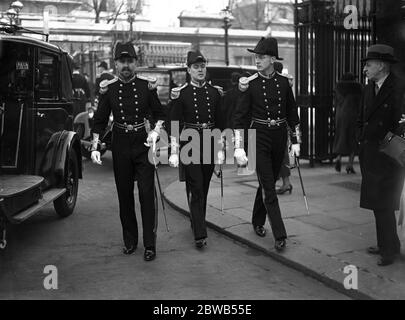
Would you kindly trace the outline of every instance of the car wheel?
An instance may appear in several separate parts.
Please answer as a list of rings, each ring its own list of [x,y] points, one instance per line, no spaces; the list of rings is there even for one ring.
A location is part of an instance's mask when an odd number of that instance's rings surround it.
[[[54,201],[54,207],[58,215],[62,217],[66,217],[72,214],[76,204],[78,192],[78,185],[79,167],[77,158],[76,153],[74,149],[72,149],[69,154],[67,160],[67,169],[65,177],[65,184],[66,192],[60,197]]]

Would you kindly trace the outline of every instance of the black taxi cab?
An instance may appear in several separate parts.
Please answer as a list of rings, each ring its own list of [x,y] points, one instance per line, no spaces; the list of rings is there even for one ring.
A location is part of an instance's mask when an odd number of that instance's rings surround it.
[[[8,225],[22,222],[34,215],[46,205],[53,202],[57,214],[62,217],[69,216],[74,210],[78,192],[78,179],[82,178],[82,170],[80,142],[73,128],[72,61],[68,54],[56,46],[44,41],[21,35],[9,34],[0,26],[0,194],[0,250],[6,247],[6,229]]]

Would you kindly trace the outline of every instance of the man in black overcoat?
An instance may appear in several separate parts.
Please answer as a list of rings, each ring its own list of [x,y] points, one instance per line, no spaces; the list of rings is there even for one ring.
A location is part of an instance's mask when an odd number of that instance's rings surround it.
[[[380,145],[386,134],[390,131],[398,134],[402,134],[399,122],[404,109],[404,88],[400,81],[391,71],[391,65],[396,62],[392,47],[380,44],[369,46],[367,56],[362,60],[365,64],[363,71],[369,82],[364,90],[361,102],[358,124],[359,128],[359,155],[362,177],[360,207],[373,210],[375,216],[377,236],[377,246],[368,248],[368,253],[380,255],[378,266],[385,266],[393,263],[396,255],[400,253],[400,243],[397,233],[395,212],[399,207],[400,196],[403,184],[403,173],[399,165],[392,159],[380,151]]]

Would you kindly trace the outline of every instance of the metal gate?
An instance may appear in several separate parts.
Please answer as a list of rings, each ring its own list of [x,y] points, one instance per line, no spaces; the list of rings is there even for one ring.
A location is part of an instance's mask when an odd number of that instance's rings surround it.
[[[299,109],[302,131],[302,158],[309,159],[312,167],[315,161],[333,160],[334,115],[333,92],[337,80],[346,72],[352,72],[357,76],[359,81],[363,81],[361,58],[365,56],[367,47],[375,41],[375,0],[338,0],[334,1],[318,0],[295,0],[296,61],[296,98]],[[356,29],[348,29],[344,24],[350,14],[356,14],[352,10],[345,14],[344,10],[347,5],[355,6],[358,25]],[[349,25],[353,26],[354,21],[350,20]]]

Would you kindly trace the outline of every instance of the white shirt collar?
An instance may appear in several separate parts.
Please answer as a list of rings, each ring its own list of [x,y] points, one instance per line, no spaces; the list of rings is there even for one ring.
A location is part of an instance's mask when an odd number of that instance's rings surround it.
[[[389,75],[388,73],[387,75],[378,81],[376,82],[376,86],[377,85],[380,90],[382,86],[385,81]]]

